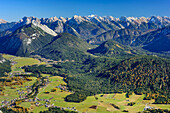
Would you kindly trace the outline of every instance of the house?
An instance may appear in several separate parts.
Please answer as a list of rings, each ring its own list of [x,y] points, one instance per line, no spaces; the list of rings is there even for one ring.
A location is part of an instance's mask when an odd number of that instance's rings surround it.
[[[149,106],[145,106],[144,110],[153,109],[154,107]]]

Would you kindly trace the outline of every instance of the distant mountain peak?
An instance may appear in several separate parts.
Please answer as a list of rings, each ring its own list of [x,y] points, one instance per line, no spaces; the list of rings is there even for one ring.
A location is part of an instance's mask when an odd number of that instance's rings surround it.
[[[97,15],[91,14],[92,15],[88,15],[87,17],[92,18],[97,17]]]
[[[6,23],[8,22],[2,19],[0,19],[0,24],[2,23]]]
[[[128,20],[126,16],[122,16],[119,18],[121,21],[125,21],[126,22]]]
[[[75,15],[69,20],[70,25],[71,24],[79,24],[84,21],[86,21],[86,19],[81,16]]]
[[[67,20],[67,18],[61,17],[58,18],[63,21],[65,23]]]

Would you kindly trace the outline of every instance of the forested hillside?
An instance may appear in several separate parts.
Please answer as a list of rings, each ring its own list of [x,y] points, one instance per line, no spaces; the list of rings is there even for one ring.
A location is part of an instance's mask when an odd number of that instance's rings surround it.
[[[119,64],[116,66],[115,66],[112,68],[102,72],[99,76],[101,77],[105,77],[111,80],[112,82],[112,87],[116,88],[115,89],[115,90],[120,91],[132,92],[133,91],[137,93],[138,94],[148,93],[155,94],[153,97],[154,98],[158,98],[160,94],[161,95],[164,95],[163,98],[167,98],[164,101],[164,103],[169,103],[169,88],[170,82],[169,84],[170,76],[170,61],[165,59],[157,58],[159,57],[143,56],[137,56],[139,57],[134,57],[123,61]],[[160,96],[161,97],[162,99],[162,96]]]
[[[57,35],[59,36],[54,37],[52,41],[42,48],[36,51],[34,54],[38,54],[44,57],[55,60],[79,60],[87,57],[86,51],[91,47],[92,47],[92,46],[81,39],[74,36],[70,34],[66,33],[62,33],[62,34]]]
[[[96,55],[103,56],[101,55],[108,56],[109,56],[117,58],[125,58],[130,57],[136,54],[137,54],[135,50],[130,47],[123,45],[113,40],[109,40],[103,43],[99,46],[97,48],[90,50],[87,51],[89,52]]]

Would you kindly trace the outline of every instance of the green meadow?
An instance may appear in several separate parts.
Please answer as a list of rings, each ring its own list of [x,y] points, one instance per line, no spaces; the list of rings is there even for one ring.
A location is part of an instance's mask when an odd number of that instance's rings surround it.
[[[11,67],[12,71],[12,73],[15,72],[24,72],[24,70],[19,67],[30,65],[40,64],[40,61],[39,60],[27,57],[18,57],[16,56],[3,54],[3,57],[8,60],[16,62],[16,64],[15,64]]]

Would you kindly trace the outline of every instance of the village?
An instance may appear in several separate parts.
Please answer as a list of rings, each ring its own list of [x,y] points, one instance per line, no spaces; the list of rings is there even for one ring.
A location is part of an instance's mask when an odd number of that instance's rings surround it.
[[[38,93],[37,94],[38,90],[39,90],[45,87],[47,87],[50,82],[48,78],[49,78],[47,75],[46,77],[42,77],[42,79],[40,79],[38,84],[35,86],[36,85],[22,87],[21,85],[19,88],[26,88],[26,90],[25,91],[20,89],[16,90],[16,92],[19,96],[20,97],[10,100],[9,99],[9,98],[4,99],[6,100],[1,101],[2,106],[1,104],[0,108],[5,107],[9,107],[7,108],[13,107],[15,106],[17,102],[33,102],[36,107],[43,106],[47,108],[52,107],[60,108],[62,110],[67,110],[78,111],[75,107],[69,108],[71,107],[65,107],[67,108],[63,107],[55,106],[53,102],[51,105],[51,100],[55,97],[53,97],[49,99],[41,99],[37,97]],[[59,84],[61,85],[55,87],[58,88],[62,91],[69,91],[65,85]],[[31,97],[34,96],[34,98]],[[40,86],[39,88],[37,87]],[[56,101],[55,99],[54,102]],[[22,79],[22,76],[21,77]]]

